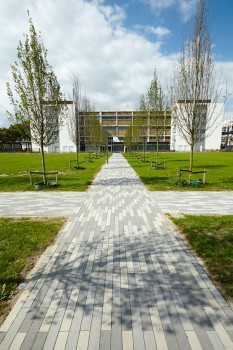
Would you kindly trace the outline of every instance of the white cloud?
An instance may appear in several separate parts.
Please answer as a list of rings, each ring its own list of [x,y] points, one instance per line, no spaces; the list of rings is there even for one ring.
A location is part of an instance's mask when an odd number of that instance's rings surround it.
[[[124,9],[116,5],[111,6],[107,6],[103,5],[105,6],[100,6],[100,9],[103,14],[104,14],[107,21],[114,25],[121,25],[123,21],[125,18],[125,14]]]
[[[195,14],[196,8],[197,0],[178,0],[179,6],[183,16],[183,20],[186,22],[187,21]]]
[[[9,0],[1,4],[0,25],[0,48],[1,52],[0,59],[1,74],[0,79],[0,127],[6,124],[5,112],[9,107],[9,100],[6,94],[6,82],[11,77],[10,64],[16,60],[16,48],[19,41],[28,30],[27,8],[29,10],[37,31],[41,31],[41,35],[48,52],[48,61],[53,67],[63,90],[67,95],[72,92],[71,80],[72,74],[77,74],[81,83],[83,92],[87,94],[95,105],[96,110],[123,109],[132,109],[137,108],[139,95],[145,92],[156,68],[163,82],[169,79],[172,66],[172,57],[162,55],[160,41],[151,42],[135,31],[126,30],[125,24],[127,20],[125,11],[119,6],[105,6],[105,1],[63,0]],[[164,27],[149,27],[144,28],[161,38],[170,33]],[[228,64],[218,63],[228,77],[233,69],[233,62]],[[179,0],[164,0],[165,5]],[[233,93],[233,86],[229,86],[229,92]]]
[[[155,10],[156,11],[161,11],[171,7],[178,7],[182,15],[182,17],[185,22],[191,18],[195,12],[197,1],[198,0],[141,0],[141,1],[150,5],[151,9]]]
[[[170,30],[167,28],[159,26],[157,27],[147,25],[147,26],[138,25],[134,27],[136,28],[135,29],[141,30],[147,33],[151,33],[156,35],[159,39],[170,34]]]
[[[225,105],[225,109],[224,118],[227,119],[233,119],[233,82],[231,78],[233,75],[233,62],[223,62],[219,61],[215,63],[216,78],[216,82],[218,90],[220,97],[227,96],[226,102]]]
[[[0,63],[2,73],[0,77],[0,126],[6,124],[5,111],[9,106],[5,85],[10,76],[10,65],[16,59],[16,46],[23,37],[23,33],[28,32],[28,22],[27,12],[28,8],[37,31],[41,31],[42,39],[48,51],[48,61],[53,67],[63,90],[67,95],[72,90],[71,83],[71,74],[76,74],[79,78],[82,86],[82,90],[86,92],[95,105],[96,110],[101,109],[130,109],[137,108],[139,95],[144,92],[153,74],[155,65],[163,77],[168,75],[170,64],[170,58],[162,55],[160,51],[160,42],[152,43],[137,33],[126,29],[123,24],[126,15],[123,9],[117,6],[105,6],[103,1],[96,1],[70,0],[67,5],[67,0],[20,0],[9,0],[4,6],[0,21],[0,28],[1,32],[0,43],[1,52]],[[156,35],[162,35],[162,30]]]
[[[176,0],[142,0],[147,3],[152,7],[150,8],[153,8],[159,10],[165,9],[169,7],[170,7],[175,4]]]

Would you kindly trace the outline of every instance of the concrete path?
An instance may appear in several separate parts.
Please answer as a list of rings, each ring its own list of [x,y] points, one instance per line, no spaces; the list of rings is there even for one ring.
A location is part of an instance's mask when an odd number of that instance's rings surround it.
[[[104,167],[87,193],[74,195],[70,194],[47,193],[35,194],[33,208],[29,206],[25,212],[30,208],[30,215],[43,215],[39,203],[43,204],[45,198],[49,198],[49,206],[56,204],[44,214],[55,215],[62,215],[72,210],[70,219],[54,245],[45,252],[27,280],[19,300],[0,329],[0,350],[31,349],[36,350],[89,349],[123,349],[127,350],[160,349],[196,349],[233,349],[233,312],[208,277],[202,263],[190,252],[156,203],[158,197],[146,190],[132,169],[120,154],[114,154],[110,159],[109,164]],[[27,201],[23,202],[24,194],[14,193],[15,205],[9,205],[12,194],[3,194],[7,210],[1,207],[1,215],[22,215]]]

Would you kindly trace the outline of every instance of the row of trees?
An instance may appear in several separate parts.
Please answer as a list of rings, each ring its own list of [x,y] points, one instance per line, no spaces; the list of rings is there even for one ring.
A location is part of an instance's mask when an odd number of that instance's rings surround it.
[[[0,128],[0,143],[4,144],[5,143],[12,143],[20,141],[29,141],[31,140],[30,131],[30,126],[28,122],[24,122],[26,123],[14,124],[10,125],[7,129],[6,127]]]
[[[145,148],[148,134],[153,135],[156,141],[158,153],[158,144],[166,127],[166,112],[167,108],[171,109],[173,121],[179,132],[190,147],[190,170],[192,170],[194,145],[205,137],[218,117],[214,107],[219,97],[217,89],[211,50],[212,45],[208,25],[207,0],[198,0],[196,14],[193,30],[190,35],[186,36],[183,41],[178,61],[175,67],[171,87],[168,93],[164,94],[156,71],[145,95],[141,96],[139,105],[140,113],[127,133],[126,141],[131,143],[138,139],[142,140]],[[31,129],[31,139],[40,145],[42,157],[42,168],[45,175],[44,147],[54,142],[58,135],[60,126],[67,114],[66,102],[61,92],[60,86],[51,66],[47,63],[47,53],[40,36],[37,34],[29,14],[29,35],[26,34],[24,44],[20,40],[17,50],[18,61],[11,65],[15,96],[8,82],[7,90],[14,112],[9,114],[9,118],[16,123],[29,121]],[[78,163],[78,154],[82,140],[88,144],[98,144],[108,137],[102,132],[89,99],[81,94],[81,89],[78,79],[73,77],[73,106],[69,123],[71,139],[76,144],[77,154],[76,159]],[[212,102],[210,111],[210,102]]]
[[[150,141],[149,137],[151,137],[156,144],[156,162],[158,163],[159,142],[165,141],[166,129],[167,125],[170,125],[170,121],[167,115],[168,106],[166,102],[166,98],[163,92],[162,87],[157,74],[155,69],[154,75],[146,94],[140,95],[139,108],[139,112],[133,122],[131,126],[127,131],[126,136],[126,145],[129,147],[138,143],[143,143],[144,159],[146,150],[147,142]]]

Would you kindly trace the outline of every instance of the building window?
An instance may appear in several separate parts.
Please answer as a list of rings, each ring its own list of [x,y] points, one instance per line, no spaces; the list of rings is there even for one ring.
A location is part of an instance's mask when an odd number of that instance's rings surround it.
[[[102,116],[102,120],[104,121],[111,120],[116,120],[116,116]]]

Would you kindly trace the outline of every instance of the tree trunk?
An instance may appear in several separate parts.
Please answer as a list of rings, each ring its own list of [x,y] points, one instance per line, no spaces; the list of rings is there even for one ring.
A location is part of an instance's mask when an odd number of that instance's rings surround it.
[[[190,162],[189,171],[193,172],[192,171],[193,167],[193,154],[194,146],[192,143],[190,146]]]
[[[79,166],[79,147],[77,142],[76,144],[76,156],[77,166]]]
[[[158,139],[157,137],[156,146],[156,166],[158,166],[158,154],[159,146]]]
[[[44,148],[43,141],[40,146],[41,146],[41,153],[42,163],[43,179],[44,184],[46,184],[46,170],[45,165],[44,152]]]
[[[144,138],[143,148],[144,160],[145,163],[145,159],[146,147],[146,142]]]

